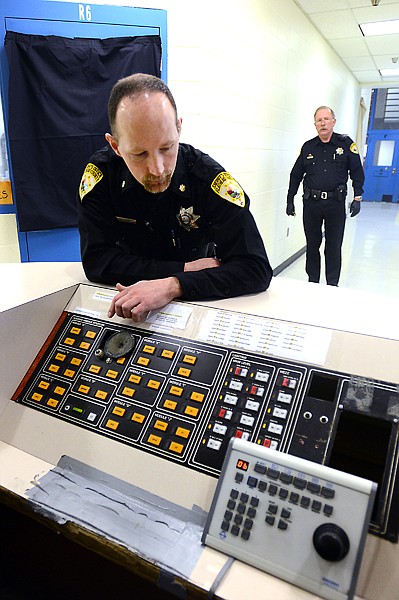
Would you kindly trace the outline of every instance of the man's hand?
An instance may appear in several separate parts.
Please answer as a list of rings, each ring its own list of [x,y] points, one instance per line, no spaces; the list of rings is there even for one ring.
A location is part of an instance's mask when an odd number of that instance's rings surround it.
[[[116,294],[111,303],[108,313],[109,318],[115,315],[124,318],[131,318],[135,322],[143,321],[146,317],[149,311],[164,307],[172,300],[182,295],[182,290],[178,279],[174,277],[169,277],[163,279],[140,281],[130,286],[124,286],[118,283],[116,287],[119,293]]]
[[[361,201],[354,198],[350,206],[350,216],[353,217],[357,215],[360,211],[361,205]]]
[[[287,202],[286,211],[287,216],[294,216],[296,215],[295,210],[294,204],[292,200],[291,202]]]
[[[218,259],[214,258],[202,258],[189,262],[185,263],[184,268],[184,272],[204,270],[203,269],[219,267],[221,263]]]

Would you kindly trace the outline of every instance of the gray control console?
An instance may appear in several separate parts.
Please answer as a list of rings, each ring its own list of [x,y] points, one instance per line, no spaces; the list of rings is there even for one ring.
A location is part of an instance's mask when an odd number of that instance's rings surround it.
[[[353,599],[377,487],[373,482],[300,458],[235,438],[230,442],[202,538],[203,543],[329,600]]]

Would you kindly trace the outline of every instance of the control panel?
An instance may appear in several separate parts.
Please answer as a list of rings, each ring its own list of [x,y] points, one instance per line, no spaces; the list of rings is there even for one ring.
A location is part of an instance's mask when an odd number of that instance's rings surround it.
[[[375,483],[310,461],[237,439],[231,439],[202,537],[203,543],[329,600],[353,599],[354,594],[377,487]]]
[[[385,382],[361,378],[266,354],[180,336],[127,323],[117,323],[91,314],[64,310],[14,394],[12,400],[95,433],[214,477],[219,477],[230,439],[240,439],[374,481],[379,485],[370,527],[372,533],[397,542],[399,527],[399,487],[396,476],[399,458],[399,394],[397,386]]]

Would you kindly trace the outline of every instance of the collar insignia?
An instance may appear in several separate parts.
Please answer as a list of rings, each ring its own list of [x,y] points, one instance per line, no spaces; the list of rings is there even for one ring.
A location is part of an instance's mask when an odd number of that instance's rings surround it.
[[[181,207],[179,213],[176,215],[180,225],[181,226],[188,231],[195,228],[199,228],[196,222],[200,217],[200,215],[195,215],[193,212],[193,206],[187,208]]]
[[[342,147],[338,147],[336,150],[336,154],[341,155],[344,153],[344,149]]]
[[[180,184],[179,189],[181,192],[185,192],[186,188],[185,184]]]

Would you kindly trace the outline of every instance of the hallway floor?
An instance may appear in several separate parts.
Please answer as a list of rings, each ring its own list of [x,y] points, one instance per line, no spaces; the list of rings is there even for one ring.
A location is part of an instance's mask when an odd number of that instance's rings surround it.
[[[347,217],[345,233],[342,249],[342,268],[339,286],[354,289],[390,295],[399,295],[399,203],[363,202],[360,213],[355,218]],[[305,269],[305,254],[304,254],[280,273],[277,277],[284,277],[304,281],[308,281]],[[322,263],[322,270],[320,282],[325,283],[323,263],[324,263],[324,242],[321,247]]]

